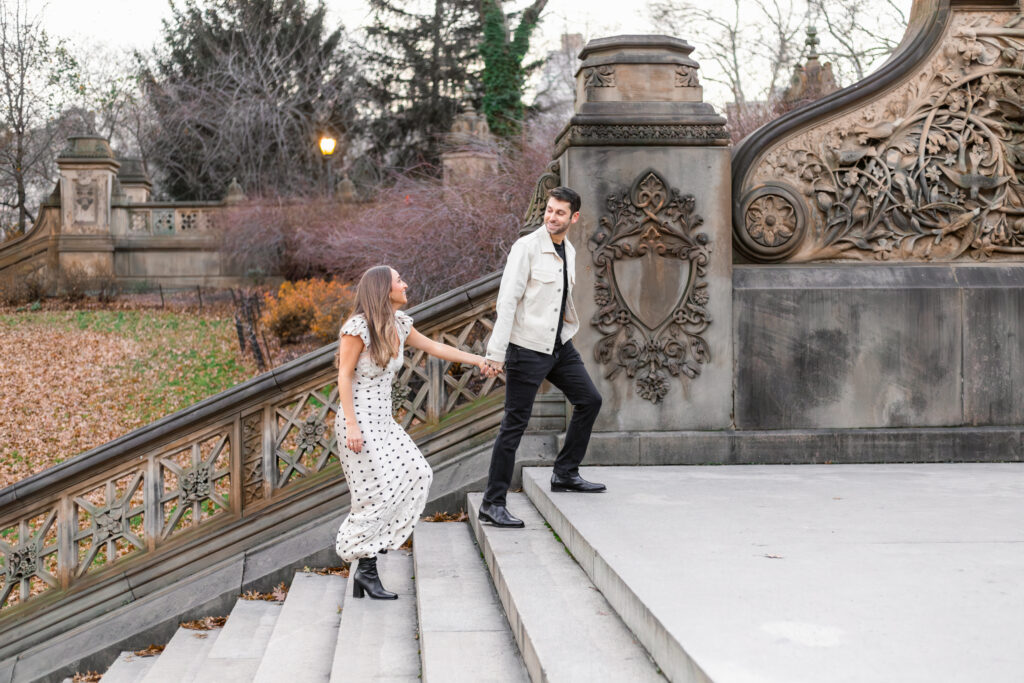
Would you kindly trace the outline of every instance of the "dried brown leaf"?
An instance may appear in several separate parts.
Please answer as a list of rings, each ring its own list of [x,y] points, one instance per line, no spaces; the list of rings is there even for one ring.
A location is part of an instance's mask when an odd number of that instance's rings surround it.
[[[227,621],[227,617],[219,616],[209,616],[201,619],[179,623],[181,627],[192,630],[205,631],[223,627]]]

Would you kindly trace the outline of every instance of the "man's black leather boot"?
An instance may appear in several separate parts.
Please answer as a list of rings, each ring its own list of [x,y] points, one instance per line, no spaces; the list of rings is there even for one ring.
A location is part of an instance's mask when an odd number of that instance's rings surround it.
[[[482,503],[478,514],[478,518],[483,521],[487,521],[496,526],[511,528],[523,528],[525,525],[523,521],[511,515],[505,506]]]
[[[606,490],[606,485],[587,481],[577,474],[567,477],[563,477],[553,473],[551,480],[551,492],[578,492],[589,493],[602,492]]]

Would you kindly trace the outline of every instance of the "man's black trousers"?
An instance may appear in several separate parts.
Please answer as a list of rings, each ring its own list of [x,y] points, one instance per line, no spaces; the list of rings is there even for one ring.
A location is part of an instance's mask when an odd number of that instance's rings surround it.
[[[563,477],[576,475],[583,459],[590,439],[592,428],[602,404],[602,398],[591,380],[579,355],[571,341],[556,348],[552,354],[540,353],[509,343],[505,365],[506,387],[505,412],[493,449],[487,489],[483,500],[489,504],[505,505],[507,492],[513,476],[516,452],[531,415],[533,403],[542,381],[546,379],[563,392],[573,407],[573,413],[567,432],[565,442],[554,463],[554,473]]]

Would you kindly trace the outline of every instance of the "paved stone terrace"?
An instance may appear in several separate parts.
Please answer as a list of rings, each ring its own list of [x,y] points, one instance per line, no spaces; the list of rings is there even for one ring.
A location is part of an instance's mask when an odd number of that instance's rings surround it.
[[[818,683],[822,681],[1020,682],[1024,673],[1024,464],[931,464],[696,467],[584,467],[583,476],[607,483],[609,492],[601,495],[552,494],[547,484],[549,469],[525,469],[525,490],[597,585],[657,659],[670,679],[692,679],[694,664],[715,683]],[[689,674],[674,677],[672,658]]]

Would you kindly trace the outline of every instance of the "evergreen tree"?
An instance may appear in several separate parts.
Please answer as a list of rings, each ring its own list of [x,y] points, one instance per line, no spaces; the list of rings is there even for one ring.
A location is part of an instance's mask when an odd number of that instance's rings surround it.
[[[526,77],[532,67],[523,63],[529,47],[531,35],[539,22],[540,14],[548,0],[536,0],[523,11],[515,30],[510,33],[509,21],[514,20],[515,15],[507,16],[501,7],[500,0],[481,0],[483,40],[479,50],[484,62],[482,81],[484,93],[482,107],[492,131],[506,138],[518,133],[525,112],[522,97]]]
[[[479,65],[478,48],[480,29],[477,0],[434,0],[431,12],[417,13],[411,0],[369,0],[373,22],[367,30],[368,44],[364,58],[365,80],[362,89],[367,106],[361,129],[369,141],[368,155],[378,163],[404,169],[423,163],[436,164],[441,150],[442,136],[449,131],[455,116],[467,101],[479,104]]]
[[[162,48],[143,70],[143,85],[157,120],[149,148],[142,151],[164,176],[164,189],[174,199],[220,199],[234,176],[249,194],[303,195],[322,188],[323,166],[316,144],[321,133],[347,134],[351,122],[353,61],[345,49],[343,28],[328,28],[323,0],[317,0],[311,10],[305,0],[185,0],[180,8],[172,1],[172,18],[164,23]]]

